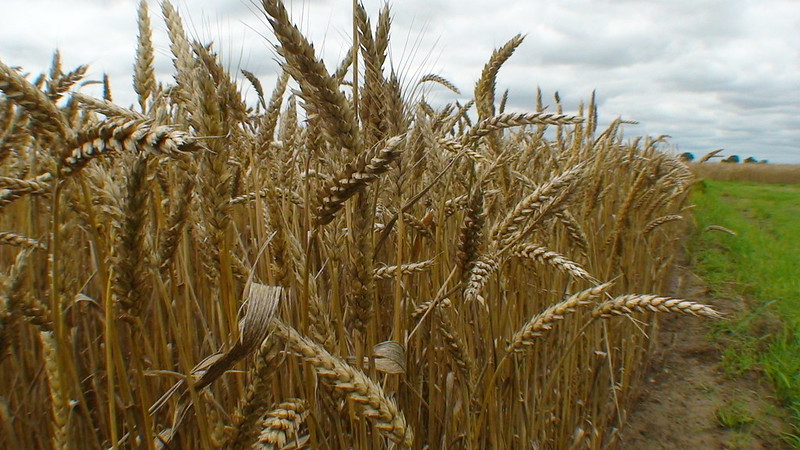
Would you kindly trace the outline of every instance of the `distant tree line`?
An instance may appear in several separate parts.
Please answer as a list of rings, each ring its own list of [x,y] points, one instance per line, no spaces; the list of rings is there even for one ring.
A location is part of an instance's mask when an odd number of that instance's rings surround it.
[[[684,162],[692,162],[695,158],[694,154],[690,152],[685,152],[678,155],[679,159]],[[731,155],[726,158],[722,159],[721,162],[728,163],[739,163],[741,158],[737,155]],[[742,162],[747,163],[760,163],[765,164],[769,162],[766,159],[758,160],[752,156],[747,158]]]

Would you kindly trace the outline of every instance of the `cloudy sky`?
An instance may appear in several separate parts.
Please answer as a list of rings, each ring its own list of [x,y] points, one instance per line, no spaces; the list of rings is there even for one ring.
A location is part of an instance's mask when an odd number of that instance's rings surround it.
[[[426,73],[436,73],[452,81],[468,96],[492,50],[518,33],[526,34],[526,40],[500,72],[497,91],[510,90],[509,109],[523,111],[533,110],[537,85],[548,100],[558,90],[567,110],[573,110],[596,89],[602,125],[619,116],[641,123],[627,126],[625,135],[671,135],[670,142],[680,150],[701,154],[722,147],[725,153],[800,164],[800,0],[565,0],[559,1],[505,0],[492,7],[485,0],[394,0],[391,60],[409,82]],[[0,17],[0,59],[10,66],[21,66],[33,74],[47,70],[54,49],[60,49],[66,69],[90,63],[92,79],[110,75],[115,99],[124,104],[135,103],[130,80],[136,40],[136,0],[3,0],[3,13]],[[173,0],[190,34],[204,42],[213,41],[233,71],[244,68],[257,74],[269,92],[278,72],[272,36],[255,0]],[[351,0],[286,0],[287,7],[330,67],[335,67],[345,51],[351,30]],[[160,80],[169,81],[173,70],[158,0],[149,2]],[[427,95],[435,102],[453,101],[460,97],[433,86]],[[374,18],[384,1],[364,0],[365,7]]]

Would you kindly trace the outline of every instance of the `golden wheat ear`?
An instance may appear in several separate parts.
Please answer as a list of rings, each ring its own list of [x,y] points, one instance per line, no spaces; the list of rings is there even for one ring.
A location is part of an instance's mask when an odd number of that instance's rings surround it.
[[[461,94],[460,90],[451,82],[445,78],[439,75],[435,74],[426,74],[419,79],[418,84],[421,84],[427,82],[431,82],[436,83],[443,86],[451,91],[456,94]]]
[[[578,307],[590,305],[593,299],[598,298],[610,288],[613,283],[604,283],[574,294],[565,300],[549,307],[540,313],[530,318],[514,335],[510,343],[507,347],[508,352],[518,352],[528,349],[536,343],[537,338],[550,331],[557,322],[564,320],[567,315],[576,311]]]
[[[200,146],[193,137],[184,132],[162,125],[156,125],[149,121],[124,117],[103,122],[78,134],[76,146],[68,150],[60,159],[61,169],[61,174],[72,175],[78,172],[95,158],[111,153],[149,153],[159,156],[165,155],[178,159],[184,159],[187,153],[198,150]]]
[[[298,446],[303,442],[308,441],[308,436],[299,437],[298,433],[308,414],[306,402],[299,399],[291,399],[273,406],[275,407],[267,413],[261,422],[262,430],[252,448],[257,449],[281,449],[294,440]]]
[[[486,136],[495,131],[515,127],[527,125],[562,125],[577,124],[583,122],[582,118],[571,115],[554,113],[507,113],[485,119],[474,126],[463,136],[461,140],[463,145],[471,145],[475,143],[482,137]]]
[[[362,153],[356,160],[354,164],[348,164],[340,174],[335,175],[333,180],[326,185],[320,193],[314,221],[316,225],[324,225],[333,221],[335,213],[343,207],[346,201],[365,189],[367,185],[377,180],[381,174],[389,170],[391,163],[399,158],[402,151],[401,143],[405,140],[401,135],[388,140],[383,148],[372,156],[367,153]]]
[[[479,115],[479,119],[483,120],[491,117],[495,115],[495,100],[496,78],[500,68],[513,54],[517,47],[522,44],[525,36],[518,34],[500,48],[495,50],[484,67],[478,82],[476,84],[474,95]]]
[[[77,101],[87,110],[98,112],[112,119],[125,118],[132,120],[144,120],[145,116],[139,113],[129,109],[121,107],[110,101],[103,99],[98,99],[79,92],[73,92],[71,98]]]
[[[465,302],[478,301],[481,305],[486,306],[486,300],[481,294],[481,292],[491,276],[498,270],[499,266],[496,255],[482,255],[476,259],[474,263],[468,269],[465,276],[465,286],[463,292],[463,297]]]
[[[196,62],[193,56],[191,46],[184,30],[183,23],[178,13],[168,0],[164,0],[161,5],[162,12],[170,40],[170,49],[173,55],[173,64],[175,68],[176,94],[175,99],[190,107],[197,107],[195,96],[199,94],[197,87],[197,81],[194,77]],[[189,110],[190,114],[198,112],[199,108]]]
[[[0,448],[74,447],[297,448],[600,448],[614,441],[648,356],[658,311],[717,318],[716,309],[690,301],[653,294],[612,296],[610,287],[593,279],[615,279],[617,292],[655,292],[669,284],[680,217],[694,181],[688,168],[660,151],[664,137],[625,139],[620,118],[598,134],[595,93],[572,114],[556,92],[552,107],[538,88],[533,112],[512,111],[513,92],[498,90],[499,73],[524,40],[518,35],[496,49],[476,77],[472,99],[463,99],[453,82],[438,75],[396,72],[390,49],[391,19],[387,5],[371,18],[366,7],[353,1],[352,42],[345,42],[343,59],[328,66],[291,19],[283,0],[258,1],[274,36],[277,80],[271,91],[250,71],[230,68],[212,45],[195,41],[195,26],[180,17],[173,0],[160,2],[174,78],[157,83],[151,1],[138,0],[132,107],[114,102],[107,76],[96,99],[80,92],[87,66],[66,70],[57,51],[47,72],[35,78],[0,62],[0,364]],[[255,95],[248,105],[238,82]],[[460,99],[441,106],[439,94]]]
[[[63,448],[68,447],[70,442],[69,429],[69,401],[67,397],[68,388],[64,384],[63,377],[59,370],[58,360],[59,358],[57,342],[52,332],[44,331],[39,333],[40,340],[43,351],[44,365],[44,371],[47,378],[53,419],[52,424],[53,429],[51,442],[54,448]]]
[[[0,232],[0,245],[9,245],[18,247],[46,249],[46,245],[38,240],[26,237],[22,235],[10,232]]]
[[[33,131],[40,133],[51,140],[71,142],[73,138],[73,132],[67,123],[61,111],[50,97],[23,77],[15,70],[0,61],[0,89],[10,101],[22,107],[30,116],[34,124]]]
[[[491,234],[492,238],[502,245],[506,245],[521,235],[521,225],[531,217],[533,222],[540,221],[557,207],[556,200],[569,195],[575,188],[580,175],[584,169],[584,165],[580,164],[543,184],[532,193],[521,200],[494,228]]]
[[[283,3],[278,0],[263,0],[262,4],[268,20],[280,45],[275,49],[285,60],[284,68],[300,86],[300,93],[305,102],[308,113],[319,118],[326,131],[326,137],[336,148],[345,149],[356,155],[361,150],[360,133],[355,114],[350,104],[338,87],[340,82],[330,75],[324,65],[315,55],[314,48],[291,22]]]
[[[52,190],[54,176],[48,172],[31,179],[23,179],[8,177],[0,177],[0,189],[4,190],[0,192],[0,211],[11,203],[27,195],[43,195],[48,193]]]
[[[665,216],[657,217],[645,225],[641,233],[646,235],[652,232],[654,229],[671,222],[683,220],[683,216],[679,215],[667,215]]]
[[[138,101],[142,112],[146,112],[148,107],[148,101],[154,97],[157,87],[154,65],[154,51],[152,41],[152,32],[148,10],[148,4],[146,0],[141,0],[138,7],[137,14],[138,37],[134,70],[133,84],[134,90],[138,96]]]
[[[622,315],[631,314],[635,311],[644,312],[648,311],[653,312],[672,312],[707,317],[707,318],[718,319],[723,317],[719,312],[707,305],[683,299],[652,295],[630,294],[617,297],[600,304],[593,310],[592,316],[602,318],[608,318],[618,315]]]
[[[597,283],[596,279],[577,263],[569,260],[562,255],[537,244],[521,244],[515,248],[512,254],[524,260],[532,260],[540,263],[549,264],[561,271],[567,273],[573,277]]]

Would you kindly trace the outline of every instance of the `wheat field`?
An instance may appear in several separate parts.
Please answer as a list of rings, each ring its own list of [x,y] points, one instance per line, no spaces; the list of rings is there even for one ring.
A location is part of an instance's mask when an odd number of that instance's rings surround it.
[[[344,61],[322,62],[278,0],[264,0],[260,6],[273,31],[283,71],[271,92],[251,72],[228,73],[211,45],[191,40],[169,0],[161,4],[174,66],[174,83],[156,83],[150,12],[142,0],[133,85],[139,102],[132,109],[115,104],[106,79],[103,99],[74,92],[87,73],[85,65],[65,73],[56,54],[50,71],[34,79],[0,61],[0,295],[0,448],[613,448],[644,369],[660,311],[718,318],[710,306],[664,296],[686,217],[685,203],[693,178],[687,167],[662,150],[663,139],[623,138],[621,119],[600,130],[594,98],[567,113],[556,92],[550,105],[541,93],[531,113],[505,112],[506,96],[496,94],[496,76],[524,39],[519,34],[488,56],[470,101],[434,107],[420,94],[431,82],[459,92],[449,81],[433,73],[405,86],[387,62],[391,23],[388,6],[372,21],[362,5],[353,6],[354,46]],[[251,105],[242,93],[246,86],[259,96]]]
[[[740,181],[776,184],[800,184],[800,165],[794,164],[763,164],[741,163],[700,162],[687,164],[696,178],[726,181]]]

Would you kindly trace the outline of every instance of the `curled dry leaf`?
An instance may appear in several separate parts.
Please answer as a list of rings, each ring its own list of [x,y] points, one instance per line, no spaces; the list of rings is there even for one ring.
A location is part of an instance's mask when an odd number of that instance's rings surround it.
[[[253,351],[266,339],[270,332],[272,322],[283,295],[284,289],[278,286],[268,286],[252,281],[252,276],[244,290],[246,311],[239,325],[240,333],[240,338],[229,350],[210,355],[193,368],[191,375],[195,380],[194,387],[198,391],[211,384],[229,370],[239,361]],[[149,411],[151,415],[156,413],[179,390],[184,386],[185,382],[181,380],[152,405]],[[176,433],[186,414],[181,414],[172,425],[168,434],[170,438]],[[189,408],[190,404],[184,404],[180,409],[185,410]],[[168,438],[165,443],[170,443]]]
[[[405,373],[406,369],[406,356],[404,347],[399,343],[395,341],[385,341],[375,345],[373,349],[373,354],[375,358],[376,369],[385,373],[394,374]]]
[[[405,348],[399,343],[395,341],[385,341],[374,345],[372,357],[374,360],[376,371],[389,374],[401,374],[406,372],[406,355]],[[370,357],[364,357],[362,363],[363,370],[369,370]],[[353,355],[346,358],[349,363],[354,364],[356,359]]]

